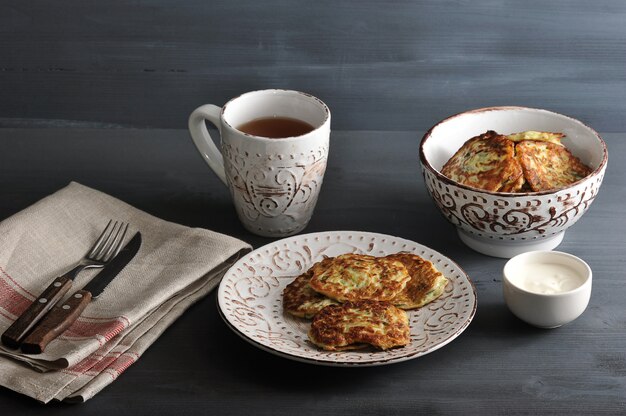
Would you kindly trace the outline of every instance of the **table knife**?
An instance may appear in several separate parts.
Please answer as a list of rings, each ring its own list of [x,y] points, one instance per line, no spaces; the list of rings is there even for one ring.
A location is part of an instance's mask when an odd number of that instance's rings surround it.
[[[111,228],[112,220],[110,220],[100,235],[98,239],[90,249],[78,262],[74,267],[52,281],[48,286],[17,318],[0,336],[3,345],[16,350],[23,340],[35,326],[66,294],[70,290],[73,281],[82,270],[96,267],[100,268],[107,264],[116,254],[124,240],[129,225],[122,222],[115,221]]]
[[[141,246],[141,235],[138,231],[113,260],[112,260],[84,287],[70,296],[65,302],[59,302],[35,327],[29,335],[25,338],[20,347],[23,352],[29,354],[39,354],[43,352],[48,343],[65,331],[80,315],[87,305],[101,294],[108,285],[133,258]]]

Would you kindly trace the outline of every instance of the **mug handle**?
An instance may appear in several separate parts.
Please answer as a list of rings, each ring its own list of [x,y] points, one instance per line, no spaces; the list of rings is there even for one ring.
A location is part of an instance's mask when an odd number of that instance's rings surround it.
[[[216,126],[221,136],[221,123],[220,118],[221,108],[214,105],[208,104],[199,107],[192,112],[189,118],[188,127],[193,141],[204,160],[224,184],[228,186],[224,168],[223,157],[211,137],[206,127],[205,120],[207,120]]]

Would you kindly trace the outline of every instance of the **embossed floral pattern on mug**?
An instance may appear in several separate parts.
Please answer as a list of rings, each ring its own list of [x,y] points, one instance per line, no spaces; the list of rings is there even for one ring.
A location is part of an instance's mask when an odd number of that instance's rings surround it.
[[[232,196],[236,201],[235,206],[239,216],[247,218],[252,225],[261,217],[272,218],[280,215],[284,217],[281,233],[289,234],[301,228],[303,221],[310,217],[315,206],[326,168],[328,149],[327,145],[309,151],[291,155],[277,154],[251,154],[229,144],[223,144],[222,149],[224,158],[226,175],[232,187]]]

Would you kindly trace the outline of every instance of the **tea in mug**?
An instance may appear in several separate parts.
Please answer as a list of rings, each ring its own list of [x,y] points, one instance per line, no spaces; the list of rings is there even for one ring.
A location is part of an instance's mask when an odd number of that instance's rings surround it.
[[[238,130],[251,135],[275,139],[301,136],[314,130],[315,128],[311,125],[301,120],[285,117],[266,117],[264,118],[260,118],[249,121],[237,127]]]

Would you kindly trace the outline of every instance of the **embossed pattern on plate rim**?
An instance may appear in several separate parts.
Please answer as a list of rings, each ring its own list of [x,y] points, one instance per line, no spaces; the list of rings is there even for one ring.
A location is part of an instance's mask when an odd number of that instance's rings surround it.
[[[331,231],[298,235],[273,242],[257,249],[246,255],[230,268],[223,278],[218,291],[218,310],[228,327],[245,340],[258,348],[283,357],[302,362],[331,366],[372,366],[390,364],[416,358],[434,351],[446,345],[460,335],[467,327],[475,315],[477,304],[475,287],[465,272],[452,260],[438,252],[418,243],[398,237],[376,233],[355,231]],[[455,327],[443,338],[422,350],[410,350],[411,346],[385,351],[376,351],[363,354],[363,359],[342,360],[343,354],[355,352],[325,352],[311,346],[308,354],[305,350],[299,350],[295,353],[285,348],[254,336],[247,334],[228,311],[226,288],[231,283],[235,284],[246,277],[241,268],[249,262],[254,263],[255,259],[268,260],[261,252],[271,251],[276,255],[302,241],[324,240],[336,245],[353,243],[357,240],[361,241],[366,238],[372,242],[387,244],[391,247],[402,247],[406,250],[422,254],[436,265],[442,262],[454,272],[454,276],[445,275],[456,285],[465,286],[463,296],[467,296],[471,305],[463,317],[450,325]],[[281,296],[285,283],[270,290],[274,298]],[[410,318],[419,311],[427,309],[428,305],[423,308],[409,312]],[[441,299],[451,297],[454,287],[445,295]],[[401,251],[387,248],[386,253]],[[368,252],[354,246],[356,252]],[[309,268],[311,264],[301,265],[301,269]],[[325,354],[323,359],[314,357]],[[259,263],[261,267],[268,265]],[[318,261],[318,257],[311,260]],[[432,312],[432,317],[437,316]]]

